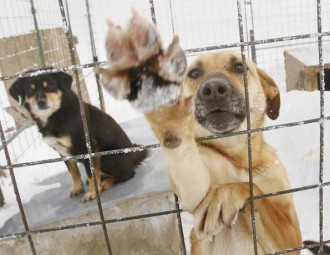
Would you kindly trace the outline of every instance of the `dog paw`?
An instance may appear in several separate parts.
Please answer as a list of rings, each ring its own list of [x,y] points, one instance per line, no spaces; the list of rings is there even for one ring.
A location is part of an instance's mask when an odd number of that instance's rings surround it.
[[[88,191],[88,193],[87,191],[83,197],[83,202],[88,202],[86,201],[94,200],[96,197],[96,192],[92,192]]]
[[[179,44],[179,39],[176,35],[166,51],[162,48],[161,39],[157,30],[154,25],[143,18],[134,10],[127,28],[123,29],[108,22],[108,31],[106,39],[106,49],[108,58],[109,66],[105,68],[96,68],[95,71],[101,75],[101,82],[107,91],[117,99],[127,99],[132,105],[137,110],[144,113],[152,111],[166,105],[171,105],[177,102],[181,92],[181,83],[184,77],[187,65],[186,57]]]
[[[215,236],[220,233],[224,226],[230,229],[234,227],[240,212],[244,209],[247,200],[249,196],[249,186],[245,183],[237,183],[235,184],[224,184],[211,187],[209,191],[198,207],[196,209],[194,213],[194,227],[196,234],[199,239],[208,238],[211,242]]]
[[[75,185],[71,191],[70,193],[70,197],[76,196],[84,192],[84,188],[81,182],[80,185]]]

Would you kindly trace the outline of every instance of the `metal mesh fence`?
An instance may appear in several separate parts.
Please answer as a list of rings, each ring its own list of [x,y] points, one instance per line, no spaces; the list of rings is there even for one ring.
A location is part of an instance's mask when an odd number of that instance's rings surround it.
[[[1,171],[10,175],[24,227],[23,232],[0,235],[0,241],[9,237],[28,238],[32,254],[38,254],[34,244],[33,235],[69,229],[84,228],[101,225],[108,254],[112,254],[111,239],[107,229],[107,224],[172,214],[176,214],[180,233],[182,254],[187,254],[182,230],[180,205],[176,197],[176,209],[114,219],[106,219],[103,214],[101,199],[97,188],[97,206],[100,217],[98,221],[35,230],[31,230],[25,215],[18,184],[15,177],[15,169],[32,166],[60,162],[71,159],[88,159],[94,170],[92,158],[98,155],[106,155],[129,152],[126,150],[115,150],[98,153],[92,153],[87,122],[82,102],[88,100],[93,104],[103,109],[120,122],[141,116],[127,104],[115,101],[98,89],[98,78],[93,71],[93,67],[105,64],[106,59],[104,50],[105,18],[116,17],[115,23],[125,24],[129,17],[129,6],[134,6],[140,12],[154,20],[166,45],[174,34],[178,34],[189,60],[204,52],[231,48],[240,50],[244,61],[245,56],[254,58],[258,65],[267,70],[274,70],[270,74],[276,78],[283,92],[285,88],[285,72],[283,50],[298,46],[316,45],[318,49],[320,90],[320,114],[314,118],[257,129],[251,129],[248,113],[247,130],[202,138],[199,140],[216,139],[228,136],[247,134],[249,153],[250,197],[255,254],[259,254],[257,247],[257,229],[255,225],[253,202],[258,199],[286,194],[311,190],[319,190],[319,236],[320,248],[330,242],[324,238],[323,207],[324,201],[323,190],[330,185],[323,177],[324,172],[325,126],[330,117],[325,114],[325,93],[323,45],[330,41],[330,20],[326,18],[330,8],[330,2],[318,0],[311,4],[311,0],[289,1],[256,0],[244,1],[227,1],[219,6],[219,1],[211,0],[206,2],[196,1],[142,1],[137,4],[132,1],[119,1],[115,3],[103,1],[94,2],[85,0],[83,6],[81,1],[8,1],[4,2],[1,13],[0,38],[7,38],[18,35],[33,33],[34,37],[22,37],[23,43],[31,46],[27,51],[31,55],[27,65],[37,70],[46,65],[54,66],[55,70],[37,71],[23,76],[61,71],[71,72],[74,76],[74,81],[79,99],[88,151],[86,155],[19,162],[19,157],[32,146],[39,146],[40,137],[29,120],[19,127],[5,110],[11,105],[7,96],[1,97],[1,121],[0,125],[1,145]],[[319,183],[254,197],[253,191],[251,135],[256,132],[270,132],[275,130],[298,127],[315,123],[319,128],[320,149],[319,170]],[[21,77],[20,73],[27,70],[21,58],[19,64],[12,62],[13,68],[5,69],[1,64],[0,93],[5,96],[5,82]],[[14,55],[21,55],[26,58],[26,50],[21,50],[16,46],[1,54],[0,62],[4,63]],[[129,151],[159,148],[159,144],[150,144],[134,148]],[[271,254],[283,254],[317,245],[309,245],[276,252]],[[53,37],[62,37],[65,43],[49,38],[50,34]],[[245,76],[245,99],[249,93]],[[248,99],[246,105],[249,110]],[[47,34],[48,29],[53,31]]]

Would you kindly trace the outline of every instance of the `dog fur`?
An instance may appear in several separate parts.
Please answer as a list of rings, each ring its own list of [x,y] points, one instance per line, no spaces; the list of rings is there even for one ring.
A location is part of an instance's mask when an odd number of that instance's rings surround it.
[[[249,162],[248,155],[248,136],[244,134],[217,139],[195,142],[198,138],[216,135],[232,131],[242,131],[247,129],[247,107],[245,97],[244,72],[246,71],[249,101],[249,107],[251,128],[263,128],[265,116],[274,119],[278,118],[280,107],[280,97],[279,90],[272,78],[250,60],[243,61],[240,52],[226,51],[201,55],[190,64],[186,72],[186,60],[182,58],[183,52],[179,46],[179,41],[176,36],[167,51],[162,48],[157,30],[152,24],[147,25],[143,18],[134,13],[127,29],[117,28],[115,32],[110,26],[106,42],[106,49],[112,53],[109,59],[111,67],[97,70],[103,77],[103,85],[112,93],[120,98],[129,100],[133,106],[144,113],[161,145],[167,162],[172,189],[179,197],[183,208],[194,215],[194,227],[191,234],[192,255],[227,255],[254,254],[250,208]],[[255,220],[257,235],[257,247],[260,254],[302,246],[300,229],[291,193],[254,200]],[[252,154],[253,192],[254,196],[291,189],[285,168],[277,156],[275,150],[266,143],[261,132],[251,133]],[[115,52],[123,52],[118,47],[120,40],[125,40],[127,49],[130,53],[146,51],[145,55],[136,54],[132,58],[128,55],[122,58]],[[150,57],[148,49],[152,49],[153,53]],[[135,34],[139,34],[138,44]],[[300,254],[299,250],[290,254]],[[157,36],[157,40],[149,40]]]
[[[78,98],[76,94],[71,90],[72,77],[64,72],[58,72],[31,77],[19,78],[13,83],[9,90],[11,96],[18,101],[23,100],[24,107],[30,112],[39,129],[44,141],[53,148],[63,157],[88,153],[87,152],[86,142],[83,127]],[[120,126],[116,123],[114,119],[94,106],[84,103],[85,110],[89,128],[92,152],[98,152],[117,149],[135,147]],[[97,156],[92,158],[94,165],[96,178],[99,190],[110,188],[115,183],[125,181],[134,176],[134,169],[147,157],[147,151],[115,155]],[[78,195],[84,191],[83,185],[76,160],[65,161],[73,180],[73,188],[69,196]],[[86,169],[89,190],[84,194],[83,201],[88,201],[96,197],[89,160],[87,159],[80,160]]]

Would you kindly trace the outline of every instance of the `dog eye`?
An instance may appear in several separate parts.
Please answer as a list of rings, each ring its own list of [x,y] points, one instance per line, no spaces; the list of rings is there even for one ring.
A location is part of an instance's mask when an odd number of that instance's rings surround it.
[[[248,67],[244,65],[242,64],[244,63],[236,63],[235,65],[234,63],[233,70],[238,73],[242,73],[245,71],[243,70],[248,70]]]
[[[199,68],[196,68],[192,69],[190,72],[189,70],[188,76],[189,78],[196,79],[202,75],[202,70]]]

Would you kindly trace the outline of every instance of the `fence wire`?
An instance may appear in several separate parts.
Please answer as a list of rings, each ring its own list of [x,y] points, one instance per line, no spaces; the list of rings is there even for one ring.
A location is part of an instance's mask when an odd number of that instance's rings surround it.
[[[249,173],[251,212],[251,223],[253,231],[254,253],[258,255],[257,242],[257,231],[254,213],[254,201],[260,199],[291,193],[315,189],[319,189],[319,245],[307,245],[300,247],[294,247],[282,251],[278,251],[268,254],[284,254],[308,248],[312,248],[320,246],[319,251],[322,251],[323,245],[330,243],[330,240],[324,240],[323,231],[323,187],[330,186],[330,182],[325,182],[323,178],[324,164],[324,122],[330,120],[330,116],[325,116],[324,96],[325,86],[324,76],[323,43],[324,38],[330,35],[330,31],[323,31],[322,26],[322,0],[317,0],[317,33],[312,33],[266,39],[251,41],[244,37],[244,31],[248,30],[244,26],[244,15],[241,0],[236,0],[237,8],[240,42],[195,48],[188,49],[184,50],[187,55],[191,55],[198,54],[203,52],[231,48],[240,48],[243,61],[245,65],[245,56],[248,47],[272,43],[315,38],[318,44],[320,89],[320,117],[318,118],[255,129],[251,128],[249,111],[247,111],[247,129],[243,131],[215,135],[196,139],[196,142],[245,134],[247,135],[248,145]],[[111,219],[104,219],[102,204],[95,177],[93,179],[97,197],[97,204],[100,217],[99,221],[88,222],[63,226],[35,230],[31,230],[27,221],[24,210],[15,176],[14,169],[36,165],[65,161],[69,160],[88,159],[94,176],[94,167],[93,158],[98,156],[118,154],[158,148],[160,144],[152,144],[130,148],[100,152],[93,152],[91,146],[91,139],[84,107],[82,93],[80,85],[80,77],[78,71],[93,67],[106,65],[106,61],[99,61],[96,53],[91,18],[90,14],[88,14],[91,44],[93,55],[92,63],[78,64],[76,60],[75,49],[69,20],[68,9],[66,11],[62,0],[58,0],[58,5],[60,12],[62,23],[70,53],[70,65],[62,66],[47,70],[39,70],[34,72],[22,74],[13,74],[1,76],[0,81],[4,81],[24,77],[31,77],[43,74],[52,73],[62,71],[73,71],[76,84],[88,153],[69,157],[32,161],[21,163],[12,163],[8,147],[9,142],[5,135],[3,128],[3,124],[0,120],[0,133],[2,144],[6,159],[7,165],[0,165],[0,169],[9,172],[12,182],[17,202],[25,231],[10,234],[0,235],[0,240],[4,240],[10,238],[26,237],[29,242],[32,254],[37,254],[32,236],[38,234],[77,228],[87,228],[93,226],[101,226],[103,232],[108,254],[112,254],[111,246],[110,242],[111,238],[107,231],[106,225],[108,224],[172,214],[176,214],[180,237],[182,254],[187,254],[182,227],[181,216],[182,210],[175,195],[175,201],[176,209],[127,217]],[[278,129],[307,125],[314,123],[318,123],[320,128],[320,151],[319,184],[311,185],[255,196],[253,192],[252,163],[252,151],[251,134],[259,132],[265,132]],[[247,82],[247,75],[245,70],[244,75],[244,80],[246,104],[246,108],[249,109],[249,94]],[[153,0],[149,0],[150,12],[153,22],[157,25],[155,6]],[[32,0],[30,0],[32,14],[37,25],[38,23],[37,18]],[[41,52],[40,57],[41,66],[45,66],[45,61]],[[100,105],[104,110],[104,103],[100,98]],[[89,9],[89,1],[86,0],[86,5],[88,11]],[[98,83],[98,76],[96,80]]]

